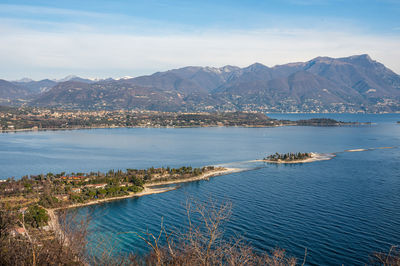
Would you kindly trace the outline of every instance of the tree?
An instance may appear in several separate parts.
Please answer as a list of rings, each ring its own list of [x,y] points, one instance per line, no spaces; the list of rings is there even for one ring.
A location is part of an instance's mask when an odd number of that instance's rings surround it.
[[[104,189],[102,188],[97,190],[97,195],[101,197],[104,197],[107,193],[108,192]]]
[[[131,258],[133,265],[255,265],[292,266],[296,265],[296,259],[288,256],[284,250],[278,249],[273,250],[271,254],[263,253],[259,254],[254,252],[252,248],[239,239],[234,239],[231,241],[225,241],[223,235],[223,225],[229,218],[231,214],[231,203],[220,203],[210,198],[207,202],[201,202],[193,200],[189,200],[186,207],[189,225],[186,232],[168,231],[164,226],[162,221],[159,233],[153,234],[147,231],[141,234],[133,232],[147,244],[151,249],[151,253],[144,257],[135,257]],[[161,243],[161,237],[164,237],[164,244]]]
[[[134,175],[130,178],[130,182],[136,186],[143,186],[144,182],[143,180],[139,178]]]
[[[33,227],[40,227],[46,225],[49,219],[49,217],[46,210],[43,208],[37,205],[36,205],[29,207],[25,215],[25,223],[27,223],[31,225]]]
[[[95,197],[97,194],[95,190],[91,190],[88,192],[88,196],[91,198],[95,198]]]
[[[38,203],[42,206],[46,208],[52,208],[57,206],[59,202],[59,200],[51,195],[47,193],[45,193],[40,196],[40,199]]]

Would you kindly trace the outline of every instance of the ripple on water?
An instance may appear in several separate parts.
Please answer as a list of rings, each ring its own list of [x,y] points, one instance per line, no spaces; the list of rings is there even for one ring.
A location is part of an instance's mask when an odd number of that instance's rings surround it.
[[[84,208],[93,210],[96,218],[93,222],[92,231],[106,234],[130,231],[143,231],[158,232],[162,216],[167,228],[184,227],[186,222],[185,203],[189,196],[206,201],[210,195],[217,200],[230,200],[233,206],[232,218],[225,227],[227,237],[239,234],[259,251],[267,251],[277,246],[281,247],[301,260],[304,255],[304,248],[308,249],[307,262],[312,265],[361,265],[366,263],[370,254],[374,251],[388,250],[391,244],[399,245],[400,233],[400,148],[362,152],[340,153],[332,160],[298,165],[275,165],[254,163],[254,167],[263,168],[213,178],[209,180],[183,184],[179,189],[165,193],[120,201]],[[387,124],[365,128],[354,127],[340,128],[312,128],[308,127],[288,128],[259,129],[255,130],[239,128],[166,130],[124,130],[122,136],[133,145],[119,150],[122,144],[116,145],[116,151],[113,158],[112,143],[114,136],[111,130],[95,139],[89,146],[77,141],[81,151],[89,150],[89,154],[99,154],[94,161],[88,160],[91,169],[141,167],[165,165],[178,166],[185,164],[196,166],[219,163],[240,162],[241,167],[251,167],[252,163],[243,161],[256,159],[270,153],[296,151],[334,152],[365,147],[399,146],[400,126]],[[135,235],[118,235],[118,250],[125,252],[145,252],[146,246]],[[22,165],[20,171],[27,172],[25,166],[42,172],[46,170],[35,167],[44,164],[42,156],[37,156],[34,167],[25,152],[16,148]],[[52,160],[63,169],[80,169],[83,162],[69,161],[70,154],[65,159],[71,163],[67,167],[57,159]],[[11,168],[7,165],[15,159],[15,154],[4,162],[0,160],[0,171],[17,171],[15,165]],[[100,148],[93,150],[98,139],[108,141],[105,155]],[[8,144],[7,139],[0,139],[0,147],[8,147],[21,144]],[[159,139],[165,138],[164,133],[168,135],[169,146],[165,148]],[[48,154],[58,153],[50,145]],[[45,136],[55,142],[53,135],[46,133]],[[154,147],[149,145],[151,139],[155,140]],[[32,148],[32,155],[38,152],[36,148]],[[134,166],[126,166],[129,160]],[[122,161],[115,158],[127,157]]]

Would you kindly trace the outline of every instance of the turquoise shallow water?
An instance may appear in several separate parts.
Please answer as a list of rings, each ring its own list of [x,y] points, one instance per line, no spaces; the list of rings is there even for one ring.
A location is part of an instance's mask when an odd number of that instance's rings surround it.
[[[330,115],[341,121],[374,121],[372,126],[347,127],[211,128],[177,129],[107,129],[46,132],[30,132],[0,135],[0,177],[19,176],[32,173],[62,172],[118,169],[184,165],[199,166],[215,164],[248,168],[252,170],[181,185],[179,189],[165,193],[82,208],[80,212],[91,211],[95,218],[91,224],[92,237],[111,236],[117,240],[117,252],[145,252],[144,243],[131,234],[117,234],[120,232],[145,230],[158,231],[162,216],[168,229],[186,224],[184,205],[189,195],[205,200],[211,195],[214,199],[231,201],[233,205],[233,217],[226,226],[227,237],[238,233],[258,250],[268,250],[277,246],[284,248],[292,255],[302,259],[306,247],[308,251],[307,263],[312,264],[340,264],[351,265],[366,263],[372,251],[388,250],[391,245],[400,244],[400,150],[400,126],[394,122],[400,120],[400,114],[376,115]],[[297,165],[276,165],[246,162],[276,152],[284,152],[305,151],[326,153],[339,152],[333,160]],[[315,117],[331,117],[326,115],[271,114],[273,118],[296,119]],[[341,153],[349,149],[382,147],[397,146],[392,149],[380,149],[361,152]]]

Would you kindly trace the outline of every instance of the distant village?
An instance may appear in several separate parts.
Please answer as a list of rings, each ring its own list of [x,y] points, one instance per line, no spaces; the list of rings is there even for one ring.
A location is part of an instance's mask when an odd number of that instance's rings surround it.
[[[97,127],[101,128],[124,127],[185,127],[228,126],[272,126],[276,124],[276,120],[271,119],[261,113],[247,112],[213,113],[171,113],[151,111],[140,111],[126,110],[108,111],[104,110],[98,111],[75,111],[55,109],[29,108],[11,108],[5,107],[0,110],[0,126],[1,130],[22,130],[27,129],[32,130],[51,129],[86,128]]]
[[[310,125],[331,126],[351,124],[329,119],[317,119],[296,121],[280,120],[272,119],[263,113],[253,112],[226,112],[204,113],[186,113],[147,111],[123,110],[70,110],[41,108],[21,107],[17,108],[13,107],[0,107],[0,131],[7,132],[12,131],[66,129],[95,128],[141,127],[215,127],[219,126],[228,127],[265,127],[289,125]]]

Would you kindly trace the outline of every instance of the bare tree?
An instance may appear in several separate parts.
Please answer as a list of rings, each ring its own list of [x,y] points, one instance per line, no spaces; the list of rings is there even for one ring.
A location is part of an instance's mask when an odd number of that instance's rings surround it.
[[[24,227],[25,235],[10,235],[8,230],[2,233],[0,237],[0,265],[84,265],[86,262],[86,237],[88,224],[87,219],[80,219],[79,222],[74,221],[75,216],[67,216],[66,211],[60,215],[59,227],[55,228],[55,234],[43,230],[39,228],[35,228],[31,227],[24,222],[24,213],[18,219],[18,215],[12,215],[12,212],[2,212],[6,217],[2,217],[1,220],[6,218],[13,222],[7,226],[9,230],[17,225]]]
[[[392,266],[400,266],[400,248],[397,246],[392,246],[389,251],[388,253],[380,252],[374,253],[371,259],[370,258],[371,265],[375,265]]]
[[[260,254],[256,252],[240,238],[234,238],[229,240],[225,240],[223,226],[230,218],[233,205],[229,202],[218,202],[210,198],[206,202],[202,202],[192,199],[188,200],[186,204],[188,227],[184,232],[174,231],[168,232],[162,221],[160,231],[156,234],[149,233],[148,231],[140,234],[135,232],[124,232],[137,234],[150,247],[151,251],[146,257],[135,256],[131,256],[130,264],[135,265],[226,265],[296,265],[296,259],[287,256],[284,250],[277,249],[272,251],[271,254]]]

